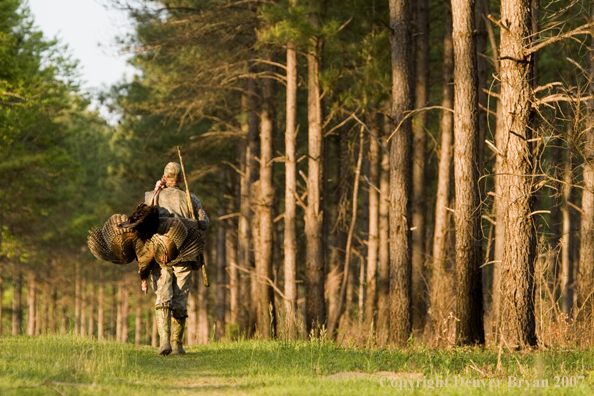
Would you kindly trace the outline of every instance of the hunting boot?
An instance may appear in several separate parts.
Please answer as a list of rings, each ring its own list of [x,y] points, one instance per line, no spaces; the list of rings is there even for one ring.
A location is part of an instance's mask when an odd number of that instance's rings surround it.
[[[176,315],[172,317],[171,326],[171,335],[172,355],[180,355],[187,354],[183,348],[183,336],[186,319],[186,315]],[[182,318],[176,318],[175,316],[178,316]]]
[[[170,342],[171,332],[171,311],[168,307],[164,307],[156,310],[157,321],[158,327],[158,331],[160,339],[160,347],[158,351],[158,355],[166,355],[170,354],[172,350]]]

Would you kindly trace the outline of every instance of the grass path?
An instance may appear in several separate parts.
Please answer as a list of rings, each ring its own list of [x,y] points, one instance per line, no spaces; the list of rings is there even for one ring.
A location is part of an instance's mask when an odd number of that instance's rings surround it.
[[[427,394],[436,395],[497,394],[594,395],[594,352],[590,350],[580,351],[546,351],[502,354],[498,371],[498,350],[463,348],[452,350],[430,350],[419,348],[400,350],[339,348],[328,342],[247,341],[187,347],[188,355],[157,357],[155,348],[110,342],[103,342],[69,336],[0,337],[0,396],[43,395],[323,395],[376,395]]]

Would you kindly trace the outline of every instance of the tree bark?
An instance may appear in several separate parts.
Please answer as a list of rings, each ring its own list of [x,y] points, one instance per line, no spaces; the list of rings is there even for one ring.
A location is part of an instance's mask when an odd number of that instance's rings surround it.
[[[28,287],[27,300],[27,307],[28,311],[27,320],[27,326],[26,335],[30,336],[35,335],[35,322],[37,309],[36,302],[36,284],[35,275],[33,272],[29,272],[27,278]]]
[[[529,0],[502,0],[501,7],[502,21],[508,29],[501,29],[500,64],[502,90],[501,91],[504,130],[502,136],[504,150],[502,184],[502,193],[505,206],[505,245],[501,270],[501,305],[500,328],[501,340],[505,345],[521,347],[536,345],[534,306],[534,283],[535,235],[532,214],[533,193],[532,188],[533,154],[529,141],[533,137],[530,126],[532,95],[530,81],[532,73],[531,59],[524,54],[524,50],[531,37],[530,4]]]
[[[248,82],[248,93],[242,97],[242,107],[247,117],[247,123],[243,124],[242,128],[247,138],[247,144],[240,154],[243,173],[240,185],[241,190],[240,213],[238,228],[238,262],[244,271],[240,271],[240,279],[239,292],[241,301],[238,312],[238,320],[240,332],[249,337],[253,334],[253,328],[255,324],[255,310],[252,301],[252,291],[251,272],[255,267],[253,255],[250,249],[252,236],[250,225],[253,215],[250,205],[250,186],[257,181],[258,177],[256,157],[259,156],[259,147],[258,132],[259,126],[258,117],[256,112],[257,104],[255,97],[256,93],[256,82],[251,78]]]
[[[118,301],[117,297],[118,295],[116,281],[116,270],[114,267],[112,274],[111,286],[112,296],[111,302],[110,329],[110,336],[112,340],[118,340],[117,334],[117,322],[118,310],[119,312],[117,301]]]
[[[81,316],[81,280],[80,265],[77,261],[75,264],[75,312],[74,333],[75,337],[80,335],[81,321],[80,322]]]
[[[273,142],[275,118],[275,82],[270,78],[263,80],[262,105],[260,116],[260,178],[256,188],[258,192],[254,197],[256,215],[258,216],[258,225],[257,229],[258,235],[253,237],[259,239],[256,254],[257,295],[255,297],[257,316],[257,332],[262,338],[267,339],[275,334],[274,325],[275,321],[274,302],[271,298],[271,288],[267,280],[272,278],[273,236],[274,229],[273,218],[274,189],[273,184],[273,168],[274,146]]]
[[[502,192],[503,156],[495,154],[494,177],[494,186],[493,193],[494,197],[492,209],[492,217],[495,221],[495,233],[493,241],[492,273],[491,278],[491,307],[488,314],[488,322],[492,334],[497,334],[499,326],[498,322],[500,314],[500,273],[503,254],[503,249],[505,245],[504,206]],[[496,101],[495,130],[495,144],[499,152],[503,151],[503,135],[504,131],[502,103],[500,99],[491,98]],[[498,76],[500,72],[498,47],[492,23],[486,23],[486,29],[489,40],[492,53],[493,66]],[[489,5],[489,1],[483,1],[482,5],[486,16],[490,14]]]
[[[55,286],[51,286],[51,306],[50,327],[52,333],[57,333],[57,318],[58,314],[57,303],[57,290]]]
[[[81,303],[80,304],[80,313],[81,311],[80,320],[80,333],[79,335],[83,337],[86,336],[86,323],[87,301],[87,277],[86,271],[81,274],[81,280],[80,299]]]
[[[87,334],[90,338],[94,338],[95,318],[96,305],[95,288],[95,271],[91,268],[90,290],[89,299],[89,310],[88,327]]]
[[[592,260],[594,256],[594,100],[587,100],[586,105],[586,129],[583,137],[584,141],[583,148],[584,158],[583,173],[584,187],[582,195],[581,237],[580,260],[578,269],[577,296],[577,304],[580,309],[578,319],[591,333],[592,326],[594,322],[593,311],[594,304],[591,294],[594,289],[594,266]],[[594,59],[594,38],[592,38],[590,53],[590,62],[587,69],[589,78],[588,95],[594,95]],[[594,7],[592,5],[590,19],[594,22]]]
[[[285,330],[288,339],[295,339],[297,334],[296,321],[296,307],[297,289],[296,282],[297,266],[296,262],[297,252],[296,223],[296,201],[295,194],[297,194],[296,152],[297,128],[296,122],[297,114],[297,61],[295,44],[290,40],[287,46],[287,58],[286,115],[285,146],[285,209],[284,220],[285,224],[284,233],[284,279],[285,285],[284,289],[285,299]],[[296,6],[297,0],[291,0],[291,5]]]
[[[453,309],[453,283],[452,274],[447,271],[447,250],[450,215],[448,209],[450,202],[450,178],[452,170],[453,148],[453,117],[454,95],[453,77],[454,69],[454,55],[452,39],[452,15],[448,3],[445,8],[445,31],[444,38],[442,107],[453,111],[443,111],[441,116],[440,125],[441,134],[435,218],[435,224],[433,244],[433,263],[431,283],[430,306],[430,313],[431,325],[427,330],[431,336],[439,337],[443,336],[443,328],[447,321],[449,314]]]
[[[135,315],[135,337],[134,341],[136,345],[140,345],[142,341],[142,311],[143,313],[142,306],[142,298],[139,293],[138,298]]]
[[[415,116],[412,123],[413,141],[412,190],[412,247],[412,324],[414,331],[419,333],[423,330],[426,317],[427,306],[426,297],[426,283],[424,275],[425,261],[425,247],[427,235],[425,224],[426,198],[425,188],[427,184],[425,171],[426,161],[427,112],[423,111]],[[428,0],[416,0],[416,70],[415,75],[416,79],[415,96],[416,100],[415,107],[419,109],[426,107],[429,99],[429,7]]]
[[[128,341],[128,330],[129,308],[129,302],[130,294],[126,287],[121,287],[122,293],[122,303],[121,301],[122,306],[121,311],[122,311],[121,315],[122,317],[121,338],[120,342],[125,343]]]
[[[225,269],[226,265],[226,231],[223,222],[219,220],[217,234],[217,261],[216,298],[215,325],[215,340],[218,341],[225,335],[225,313],[226,301],[225,297],[226,285],[226,273]],[[219,217],[222,217],[226,213],[221,201],[219,211]]]
[[[42,302],[41,317],[41,321],[40,330],[41,334],[47,334],[49,329],[50,305],[50,286],[48,282],[44,282],[41,290],[42,292]]]
[[[97,325],[98,323],[97,330],[97,337],[100,341],[104,339],[104,312],[105,296],[104,273],[104,269],[103,265],[100,265],[99,270],[99,276],[98,285],[99,289],[98,294],[98,312]]]
[[[14,268],[13,277],[13,287],[12,314],[12,335],[18,335],[22,333],[22,322],[23,318],[22,305],[22,272],[17,263]]]
[[[479,108],[477,117],[478,133],[478,143],[479,175],[481,179],[479,182],[479,193],[481,196],[481,200],[484,199],[485,182],[486,178],[483,178],[485,166],[485,140],[487,135],[488,123],[488,114],[487,109],[489,105],[489,99],[488,94],[482,89],[487,89],[488,78],[487,51],[487,45],[488,37],[486,25],[486,2],[489,0],[476,0],[475,14],[474,14],[476,30],[476,53],[478,88],[478,100]]]
[[[305,284],[306,290],[306,330],[308,335],[313,328],[317,335],[318,328],[326,323],[324,291],[324,275],[325,261],[322,237],[324,218],[323,205],[321,201],[323,194],[323,141],[321,103],[319,75],[319,41],[312,37],[310,49],[307,54],[308,70],[308,167],[307,190],[307,204],[305,216],[306,256]]]
[[[390,158],[389,153],[382,149],[380,168],[379,220],[379,271],[378,294],[378,333],[381,344],[385,343],[389,330],[388,304],[389,300],[389,283],[390,279],[389,274],[390,263],[389,256],[389,184]],[[384,116],[384,134],[381,139],[383,147],[388,147],[387,139],[393,130],[393,126],[388,116]]]
[[[411,3],[407,0],[390,0],[390,35],[392,70],[392,98],[391,115],[397,128],[390,141],[390,211],[389,215],[390,229],[390,289],[389,296],[390,328],[389,339],[393,344],[405,345],[412,329],[411,316],[412,301],[411,296],[410,220],[411,166],[411,125],[409,119],[404,119],[406,112],[411,110],[412,89],[411,84],[411,33],[410,29],[411,11]]]
[[[123,302],[123,295],[124,291],[122,285],[119,285],[117,293],[117,302],[116,325],[116,329],[115,338],[117,342],[122,342],[123,326],[123,314],[122,310]]]
[[[379,195],[378,191],[379,185],[379,165],[380,153],[378,141],[372,136],[370,139],[368,159],[369,161],[369,228],[367,250],[367,263],[365,309],[365,317],[367,325],[371,328],[373,326],[377,327],[376,307],[377,285],[377,276],[379,220]],[[379,114],[376,114],[371,124],[371,131],[378,139],[380,136],[380,123]]]
[[[228,304],[229,312],[228,318],[230,334],[227,335],[234,340],[237,335],[239,296],[239,275],[237,256],[237,224],[234,218],[228,218],[225,222],[226,253],[227,261],[226,263],[229,276],[229,306]],[[237,192],[236,185],[236,180],[230,170],[228,173],[228,188],[234,198]],[[236,213],[238,210],[237,199],[229,199],[227,207],[228,213]]]
[[[197,344],[204,345],[208,343],[209,339],[208,309],[207,303],[208,301],[208,289],[201,282],[197,282],[198,284],[198,307],[197,340]]]
[[[145,328],[146,340],[145,345],[150,346],[152,346],[152,337],[153,317],[153,311],[147,308],[146,313],[146,317]]]
[[[455,108],[454,123],[455,149],[454,164],[455,169],[456,221],[456,311],[456,344],[484,344],[482,279],[481,270],[482,261],[481,246],[482,241],[480,199],[478,187],[479,175],[478,140],[478,112],[476,50],[476,40],[473,36],[475,28],[474,23],[474,0],[452,0],[453,27],[454,65]]]
[[[561,279],[562,301],[562,312],[569,316],[573,307],[573,290],[571,286],[573,282],[573,276],[574,262],[572,253],[574,245],[572,238],[572,216],[569,209],[569,205],[572,199],[573,181],[573,166],[574,138],[573,124],[575,116],[571,107],[573,104],[568,104],[568,112],[570,115],[570,120],[567,124],[566,131],[566,137],[567,145],[563,162],[563,182],[561,186],[563,196],[561,204],[562,223],[561,250]]]
[[[187,337],[185,337],[188,341],[188,345],[196,345],[197,314],[196,298],[197,282],[197,278],[195,272],[196,271],[192,271],[192,285],[189,292],[187,308],[188,310],[188,316]]]
[[[332,246],[330,260],[330,270],[327,275],[325,287],[328,298],[328,330],[330,335],[334,337],[339,317],[338,309],[340,309],[339,302],[342,271],[344,270],[345,254],[348,227],[347,223],[348,203],[348,194],[351,181],[349,171],[349,161],[348,136],[349,126],[345,125],[338,129],[338,134],[334,137],[336,141],[334,145],[337,149],[336,157],[338,158],[333,176],[337,181],[337,185],[333,193],[332,212],[333,221],[332,232]]]

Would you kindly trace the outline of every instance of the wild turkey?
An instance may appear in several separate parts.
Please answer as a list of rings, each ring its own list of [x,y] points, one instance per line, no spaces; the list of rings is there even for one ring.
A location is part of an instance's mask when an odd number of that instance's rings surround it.
[[[118,264],[128,264],[135,259],[138,261],[140,278],[143,282],[143,291],[146,287],[146,280],[153,266],[162,265],[173,265],[186,261],[197,261],[204,244],[204,232],[200,230],[197,221],[183,218],[177,218],[159,217],[158,210],[155,206],[148,205],[141,203],[133,215],[129,217],[119,214],[112,215],[102,228],[94,228],[89,231],[88,244],[90,250],[96,258]]]

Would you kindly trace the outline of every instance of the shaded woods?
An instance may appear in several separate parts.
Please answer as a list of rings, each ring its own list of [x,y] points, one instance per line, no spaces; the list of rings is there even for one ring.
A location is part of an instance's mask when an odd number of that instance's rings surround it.
[[[112,213],[131,213],[182,145],[190,189],[200,198],[211,219],[206,248],[207,270],[214,286],[206,289],[196,273],[189,303],[187,342],[202,344],[214,339],[327,337],[344,342],[402,345],[415,341],[434,346],[489,343],[512,348],[561,343],[591,345],[594,280],[594,10],[588,1],[486,0],[286,1],[109,1],[109,6],[127,10],[135,33],[119,40],[120,49],[130,52],[139,75],[102,93],[101,99],[121,120],[112,127],[84,109],[84,97],[75,86],[75,68],[60,57],[45,59],[61,47],[23,29],[33,29],[15,0],[2,4],[3,35],[1,61],[11,66],[1,78],[2,155],[5,172],[0,220],[2,225],[3,334],[36,334],[73,331],[77,335],[157,345],[157,334],[151,309],[153,298],[142,295],[135,267],[98,263],[85,248],[86,230],[99,225]],[[35,44],[52,50],[31,50],[29,65],[19,59]],[[42,71],[43,81],[33,81],[27,67]]]

